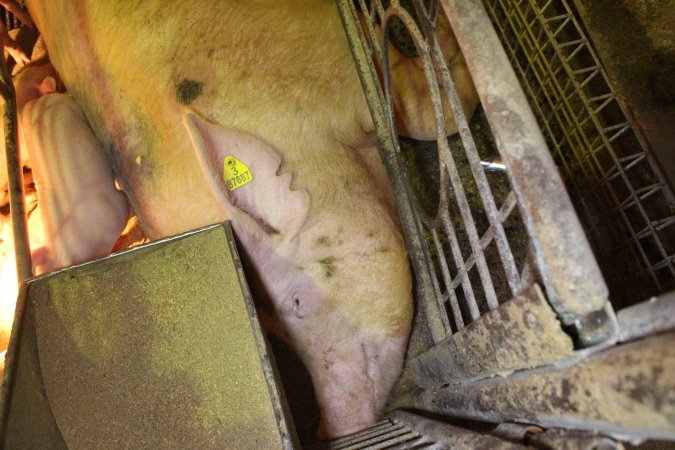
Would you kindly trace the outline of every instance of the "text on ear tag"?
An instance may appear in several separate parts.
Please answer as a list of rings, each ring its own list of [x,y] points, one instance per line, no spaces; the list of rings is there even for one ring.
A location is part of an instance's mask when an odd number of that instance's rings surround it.
[[[253,180],[253,176],[248,167],[243,163],[232,156],[227,156],[224,161],[224,180],[229,190],[232,191],[252,181]]]

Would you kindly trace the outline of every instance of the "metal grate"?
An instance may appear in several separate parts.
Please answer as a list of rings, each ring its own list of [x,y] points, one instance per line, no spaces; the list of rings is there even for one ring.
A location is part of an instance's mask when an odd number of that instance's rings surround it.
[[[311,446],[307,450],[334,450],[423,449],[490,449],[494,450],[511,449],[522,449],[527,448],[513,442],[509,442],[485,433],[434,420],[415,414],[398,410],[394,410],[387,419],[377,423],[368,428],[354,434]]]
[[[545,173],[556,169],[538,138],[522,140],[522,135],[530,136],[529,131],[503,131],[513,128],[500,121],[509,114],[523,121],[532,120],[532,129],[539,133],[529,111],[515,110],[510,96],[503,104],[483,104],[485,113],[469,123],[434,31],[437,18],[443,14],[435,0],[426,8],[420,0],[411,0],[407,8],[400,1],[360,0],[353,2],[337,2],[345,10],[343,18],[378,133],[381,154],[388,168],[416,274],[418,284],[434,342],[439,342],[521,292],[539,273],[552,303],[565,323],[571,323],[583,314],[604,307],[604,285],[586,243],[562,183]],[[453,114],[460,137],[448,139],[441,126],[437,133],[436,146],[421,152],[419,146],[412,149],[396,135],[395,91],[391,85],[395,63],[390,63],[390,43],[396,40],[396,28],[403,31],[421,59],[427,82],[429,102],[433,107],[437,123],[444,124],[446,114]],[[488,173],[484,167],[498,149],[510,170],[509,176]],[[575,274],[566,269],[570,259],[583,269]],[[544,175],[544,187],[527,171]],[[566,303],[570,297],[577,302],[571,309]],[[480,94],[484,103],[491,94]],[[561,235],[572,239],[561,244]],[[491,73],[491,66],[482,72]]]
[[[377,423],[368,428],[357,433],[313,446],[308,450],[373,450],[378,449],[407,448],[433,448],[433,443],[424,443],[424,437],[420,437],[419,433],[410,429],[409,427],[402,423],[397,424],[389,418]]]
[[[564,0],[483,0],[486,8],[523,86],[559,167],[610,288],[612,299],[622,304],[631,303],[675,288],[675,203],[672,192],[647,149],[646,142],[630,121],[624,107],[612,90],[608,77],[568,3]]]

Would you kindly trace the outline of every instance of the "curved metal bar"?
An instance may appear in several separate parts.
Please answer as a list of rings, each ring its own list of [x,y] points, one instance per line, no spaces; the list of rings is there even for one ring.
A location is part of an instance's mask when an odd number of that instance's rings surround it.
[[[422,224],[410,202],[410,188],[403,174],[403,165],[399,155],[398,141],[393,137],[384,112],[384,98],[373,59],[364,45],[366,41],[354,3],[350,0],[337,0],[337,5],[369,107],[378,138],[377,145],[383,162],[387,170],[394,195],[396,209],[405,235],[408,251],[415,273],[418,305],[425,314],[428,326],[434,342],[440,342],[452,332],[444,309],[443,300],[431,271],[432,265],[428,249],[423,240]]]
[[[498,252],[507,277],[507,281],[513,296],[521,292],[523,288],[513,254],[502,223],[498,219],[499,213],[486,176],[464,111],[449,70],[443,58],[442,53],[431,23],[421,18],[421,25],[427,41],[430,45],[433,60],[441,75],[441,80],[455,119],[460,137],[465,148],[466,155],[483,204],[485,208],[489,222],[495,233],[495,240]],[[412,0],[416,10],[422,9],[423,5],[421,0]]]

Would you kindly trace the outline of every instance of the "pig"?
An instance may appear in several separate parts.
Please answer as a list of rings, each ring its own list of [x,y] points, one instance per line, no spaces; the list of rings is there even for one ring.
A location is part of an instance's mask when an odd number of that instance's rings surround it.
[[[85,115],[107,155],[146,236],[155,239],[231,219],[243,258],[249,261],[258,305],[270,304],[281,334],[298,354],[310,373],[321,414],[320,436],[342,436],[370,425],[376,420],[401,369],[411,323],[412,308],[411,275],[386,173],[377,153],[375,131],[334,2],[330,0],[188,1],[144,0],[127,7],[114,0],[26,0],[27,6],[64,84]],[[418,98],[425,84],[418,60],[407,60],[391,47],[391,63],[397,96],[394,100],[401,129],[419,140],[437,137],[430,102]],[[465,65],[451,34],[447,33],[450,63],[465,109],[470,112],[478,103]],[[445,131],[449,134],[457,130],[449,115]]]
[[[8,214],[1,214],[0,219],[0,292],[0,352],[7,348],[13,320],[18,291],[16,276],[15,256],[13,252],[13,242],[11,218]],[[20,114],[25,104],[49,92],[53,92],[60,88],[56,78],[56,73],[51,65],[45,60],[34,62],[22,68],[12,79],[15,90],[17,109]],[[0,128],[0,140],[3,144],[3,148],[0,152],[0,206],[5,206],[9,202],[6,158],[4,146],[5,137],[4,129]],[[28,154],[19,132],[17,137],[20,163],[22,167],[28,166]],[[31,231],[31,235],[37,239],[41,238],[41,224],[36,219],[29,216],[29,227]],[[35,191],[26,194],[26,204],[29,214],[34,203]],[[32,180],[32,172],[27,172],[24,176],[24,184],[30,184]]]
[[[63,90],[61,84],[53,67],[49,61],[43,60],[37,60],[22,68],[17,74],[12,77],[12,81],[15,91],[17,111],[19,117],[26,103],[47,93]],[[7,168],[4,147],[4,142],[5,138],[4,129],[0,129],[0,142],[2,142],[3,148],[0,152],[0,207],[9,203]],[[19,132],[18,141],[20,166],[24,167],[30,167],[28,153],[25,149]],[[28,180],[24,179],[24,184],[28,184]],[[30,174],[26,177],[30,178]]]
[[[30,242],[35,275],[109,255],[115,243],[126,226],[129,215],[128,206],[125,195],[116,188],[112,170],[99,143],[78,106],[68,94],[52,92],[30,101],[22,108],[20,130],[31,160],[34,178],[39,197],[37,206],[43,225],[43,242]],[[56,85],[56,80],[47,78],[41,84]]]

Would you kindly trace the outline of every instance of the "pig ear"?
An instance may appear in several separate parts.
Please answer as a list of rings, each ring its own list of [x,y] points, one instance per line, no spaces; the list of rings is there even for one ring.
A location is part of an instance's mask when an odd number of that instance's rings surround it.
[[[278,174],[282,160],[279,154],[266,142],[250,134],[208,122],[189,109],[183,117],[199,161],[210,186],[212,192],[227,214],[234,220],[240,219],[241,225],[248,228],[253,227],[258,229],[247,231],[256,235],[266,235],[275,240],[290,242],[295,238],[306,220],[309,210],[309,196],[306,190],[291,190],[292,173]],[[243,179],[228,183],[225,179],[224,167],[226,159],[231,164],[236,164],[237,172],[248,171]],[[246,213],[252,220],[242,218],[239,211]]]
[[[57,92],[57,83],[55,78],[50,76],[44,78],[37,86],[38,91],[43,95],[50,93]]]

